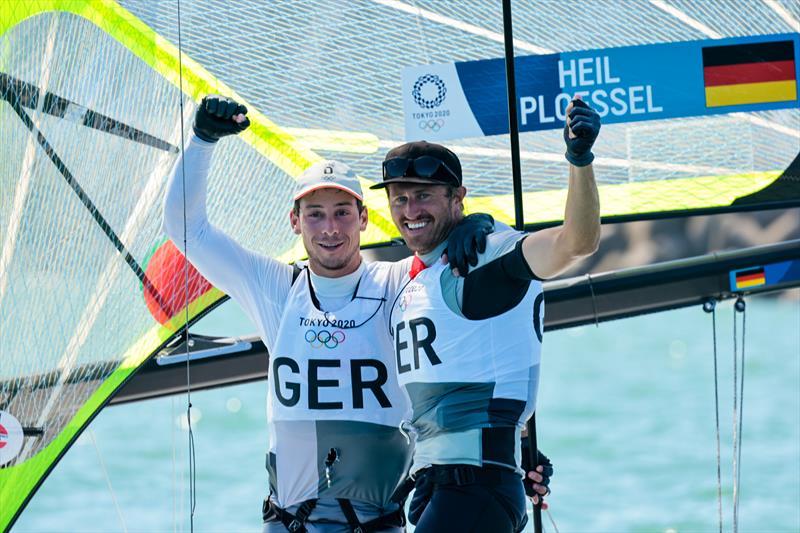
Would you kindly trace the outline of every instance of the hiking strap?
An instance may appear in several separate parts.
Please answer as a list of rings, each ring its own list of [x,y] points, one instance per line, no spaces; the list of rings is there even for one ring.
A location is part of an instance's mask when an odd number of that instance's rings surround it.
[[[402,506],[393,512],[383,515],[364,523],[360,522],[350,500],[336,498],[347,521],[352,533],[371,533],[392,527],[405,527],[406,521],[404,511]]]

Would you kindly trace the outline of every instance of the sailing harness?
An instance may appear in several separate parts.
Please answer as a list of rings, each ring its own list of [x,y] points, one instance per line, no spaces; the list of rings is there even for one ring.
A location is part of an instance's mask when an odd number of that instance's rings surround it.
[[[403,501],[397,502],[401,505],[397,510],[363,523],[360,521],[350,500],[337,498],[339,504],[346,519],[352,533],[371,533],[394,527],[403,528],[406,523]],[[290,533],[307,533],[306,523],[317,504],[318,499],[313,499],[303,502],[294,514],[276,506],[269,497],[264,500],[262,512],[264,522],[277,519],[285,526]]]
[[[469,465],[435,465],[425,469],[413,478],[407,478],[395,492],[390,501],[401,505],[396,511],[383,515],[364,523],[360,522],[350,500],[337,498],[352,533],[371,533],[392,527],[403,527],[407,524],[404,509],[405,500],[416,484],[424,484],[431,487],[435,486],[498,485],[508,482],[510,477],[515,480],[516,474],[506,468],[480,467]],[[313,499],[303,502],[294,514],[276,506],[269,497],[264,500],[262,512],[264,522],[277,519],[285,526],[290,533],[307,533],[306,522],[316,506],[318,499]],[[521,526],[525,527],[526,519]]]

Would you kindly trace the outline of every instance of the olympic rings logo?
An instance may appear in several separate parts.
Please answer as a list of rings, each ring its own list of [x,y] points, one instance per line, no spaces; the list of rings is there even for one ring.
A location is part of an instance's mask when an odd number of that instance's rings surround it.
[[[415,102],[421,107],[427,109],[431,109],[440,106],[445,99],[446,95],[446,87],[444,81],[440,79],[438,75],[426,74],[418,78],[413,87],[412,94]],[[429,84],[435,85],[437,93],[436,97],[432,99],[426,99],[422,94],[424,87]]]
[[[410,295],[403,295],[400,300],[399,304],[399,308],[404,312],[407,308],[409,304],[411,299]]]
[[[418,125],[419,129],[424,130],[429,130],[433,132],[438,132],[444,125],[444,120],[440,119],[435,120],[431,119],[432,120],[421,120]]]
[[[327,330],[321,330],[317,331],[310,329],[305,332],[305,341],[311,345],[311,347],[315,349],[325,347],[332,350],[345,341],[345,333],[341,330],[336,330],[331,333]]]

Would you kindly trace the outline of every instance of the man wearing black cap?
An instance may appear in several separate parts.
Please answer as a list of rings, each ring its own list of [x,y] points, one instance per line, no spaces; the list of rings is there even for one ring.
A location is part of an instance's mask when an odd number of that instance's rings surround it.
[[[598,194],[593,173],[591,148],[600,130],[599,115],[578,98],[567,107],[568,123],[564,131],[569,166],[569,182],[564,224],[528,235],[508,229],[489,235],[486,249],[462,278],[437,261],[463,214],[462,168],[458,157],[445,147],[423,141],[404,144],[389,151],[383,164],[383,182],[373,188],[386,187],[393,220],[415,256],[404,286],[396,298],[390,316],[399,382],[411,399],[413,414],[404,426],[414,431],[417,437],[411,473],[417,485],[409,516],[419,532],[462,531],[512,532],[522,530],[526,521],[524,489],[520,479],[528,467],[521,459],[521,429],[534,410],[538,383],[543,316],[542,280],[554,276],[597,249],[600,231]]]

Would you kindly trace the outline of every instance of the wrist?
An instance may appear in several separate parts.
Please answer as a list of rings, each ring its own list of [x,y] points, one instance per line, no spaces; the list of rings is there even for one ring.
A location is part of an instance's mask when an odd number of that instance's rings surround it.
[[[589,151],[579,156],[572,154],[568,151],[564,154],[568,162],[577,167],[582,167],[587,166],[593,162],[594,158],[593,152]]]
[[[215,144],[219,139],[208,134],[203,132],[196,127],[193,127],[194,135],[196,138],[207,143],[211,144]]]

